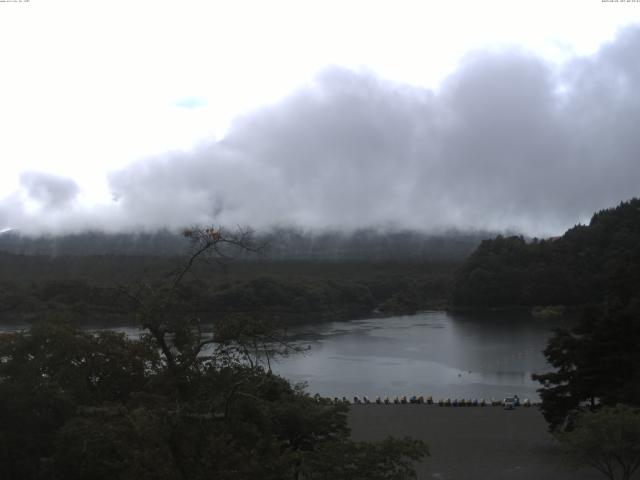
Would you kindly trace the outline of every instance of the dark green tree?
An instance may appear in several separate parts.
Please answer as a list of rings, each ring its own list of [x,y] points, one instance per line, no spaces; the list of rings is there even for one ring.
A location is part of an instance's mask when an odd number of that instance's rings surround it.
[[[612,297],[606,307],[593,308],[586,312],[577,326],[572,329],[557,329],[544,352],[549,362],[557,370],[533,377],[543,385],[539,391],[542,401],[542,411],[552,430],[572,426],[572,417],[583,409],[594,409],[601,405],[613,406],[618,403],[640,405],[640,351],[637,347],[640,341],[640,303],[632,298],[626,306],[618,297]]]
[[[146,340],[133,341],[120,334],[108,331],[95,334],[79,331],[64,323],[58,322],[36,324],[28,333],[5,334],[0,337],[0,477],[5,478],[36,478],[49,468],[49,461],[54,452],[55,438],[60,428],[76,415],[79,405],[100,405],[106,402],[122,402],[146,383],[148,378],[158,371],[159,357],[154,346]]]
[[[454,304],[460,306],[494,307],[499,306],[539,306],[554,305],[583,306],[587,304],[604,302],[612,289],[619,296],[629,296],[640,290],[640,199],[634,198],[615,207],[594,214],[588,226],[578,225],[566,231],[563,236],[546,240],[526,240],[521,237],[507,237],[499,236],[492,240],[484,240],[457,272],[452,295]]]
[[[595,469],[611,480],[629,480],[640,466],[640,413],[637,409],[622,405],[618,405],[614,407],[605,407],[595,412],[584,413],[577,418],[576,425],[572,431],[559,433],[555,435],[567,452],[579,465],[586,464]]]

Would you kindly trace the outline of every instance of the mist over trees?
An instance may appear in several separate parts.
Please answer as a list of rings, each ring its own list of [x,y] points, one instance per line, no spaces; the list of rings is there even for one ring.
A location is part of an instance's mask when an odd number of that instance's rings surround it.
[[[243,259],[306,260],[346,261],[355,260],[463,260],[485,238],[492,234],[485,232],[456,232],[431,234],[413,230],[377,229],[362,229],[350,232],[335,230],[305,230],[283,227],[254,233],[257,241],[264,245],[259,257],[245,252],[239,257]],[[179,231],[161,229],[153,231],[142,231],[126,233],[110,233],[95,231],[63,235],[26,235],[17,230],[0,233],[0,251],[21,255],[46,255],[55,256],[74,255],[115,255],[176,256],[184,254],[184,239]]]

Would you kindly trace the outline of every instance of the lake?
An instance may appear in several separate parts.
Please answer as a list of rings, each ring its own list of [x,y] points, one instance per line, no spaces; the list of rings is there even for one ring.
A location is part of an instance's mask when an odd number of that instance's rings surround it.
[[[274,371],[294,382],[306,382],[310,393],[325,396],[366,396],[370,398],[401,395],[431,395],[435,398],[502,398],[506,396],[517,395],[523,398],[537,399],[536,390],[540,384],[531,380],[531,374],[548,371],[549,367],[542,353],[553,326],[566,325],[562,320],[543,320],[520,314],[455,314],[434,310],[413,315],[324,323],[297,327],[289,332],[295,344],[310,348],[307,353],[288,356],[271,362]],[[140,330],[134,327],[115,328],[131,336],[140,335]],[[23,325],[4,325],[1,329],[5,331],[27,328]]]
[[[326,323],[307,327],[293,332],[298,344],[310,346],[310,353],[283,358],[273,365],[273,370],[294,382],[308,382],[308,392],[329,396],[361,396],[430,395],[434,397],[497,398],[513,395],[537,400],[536,390],[540,385],[531,379],[531,374],[544,372],[550,369],[542,353],[553,326],[562,325],[559,321],[542,320],[516,314],[459,315],[438,311],[405,316]]]

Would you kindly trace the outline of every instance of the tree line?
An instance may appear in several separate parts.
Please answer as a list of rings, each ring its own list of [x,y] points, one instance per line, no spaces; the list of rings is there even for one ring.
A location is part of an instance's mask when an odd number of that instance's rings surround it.
[[[179,297],[173,307],[176,315],[198,314],[212,321],[229,314],[250,314],[279,319],[290,324],[314,321],[360,318],[377,314],[406,313],[424,309],[442,308],[447,304],[449,289],[456,264],[435,262],[421,263],[397,262],[382,263],[340,262],[336,263],[268,261],[262,262],[240,262],[222,266],[227,269],[198,264],[180,284]],[[5,254],[0,257],[0,320],[29,322],[46,312],[63,312],[78,325],[110,325],[129,321],[136,306],[123,291],[122,286],[142,277],[149,284],[162,283],[172,263],[179,262],[179,258],[103,256],[97,257],[62,257],[54,259],[46,257],[27,257]]]
[[[455,306],[495,307],[555,305],[580,306],[603,302],[611,290],[621,293],[637,291],[640,286],[640,199],[632,199],[613,208],[600,211],[593,215],[588,225],[576,225],[559,238],[526,240],[521,236],[499,237],[483,241],[458,270],[452,292],[452,301]]]

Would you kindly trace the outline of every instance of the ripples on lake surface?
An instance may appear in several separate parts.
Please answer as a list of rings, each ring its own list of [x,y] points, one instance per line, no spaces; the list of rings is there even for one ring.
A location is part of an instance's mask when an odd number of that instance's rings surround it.
[[[531,374],[548,371],[549,367],[542,353],[550,334],[550,329],[559,324],[516,314],[470,315],[455,315],[445,312],[424,312],[417,315],[338,322],[309,326],[292,332],[300,345],[309,345],[309,353],[280,359],[273,367],[275,371],[295,382],[307,382],[309,392],[329,396],[359,396],[432,395],[436,398],[445,397],[499,398],[516,394],[522,397],[537,398],[536,390],[540,384],[531,380]]]
[[[531,374],[548,371],[549,367],[542,353],[546,345],[552,327],[563,325],[562,321],[543,320],[520,314],[469,314],[461,315],[437,311],[413,315],[315,324],[297,328],[290,332],[297,345],[310,348],[307,353],[288,356],[271,362],[274,371],[294,382],[308,382],[308,392],[329,396],[360,396],[431,395],[435,398],[447,397],[456,398],[500,398],[516,394],[524,398],[537,399],[536,390],[540,384],[531,380]],[[113,328],[134,338],[141,336],[141,329],[130,326]],[[2,331],[23,330],[27,325],[3,325]]]

